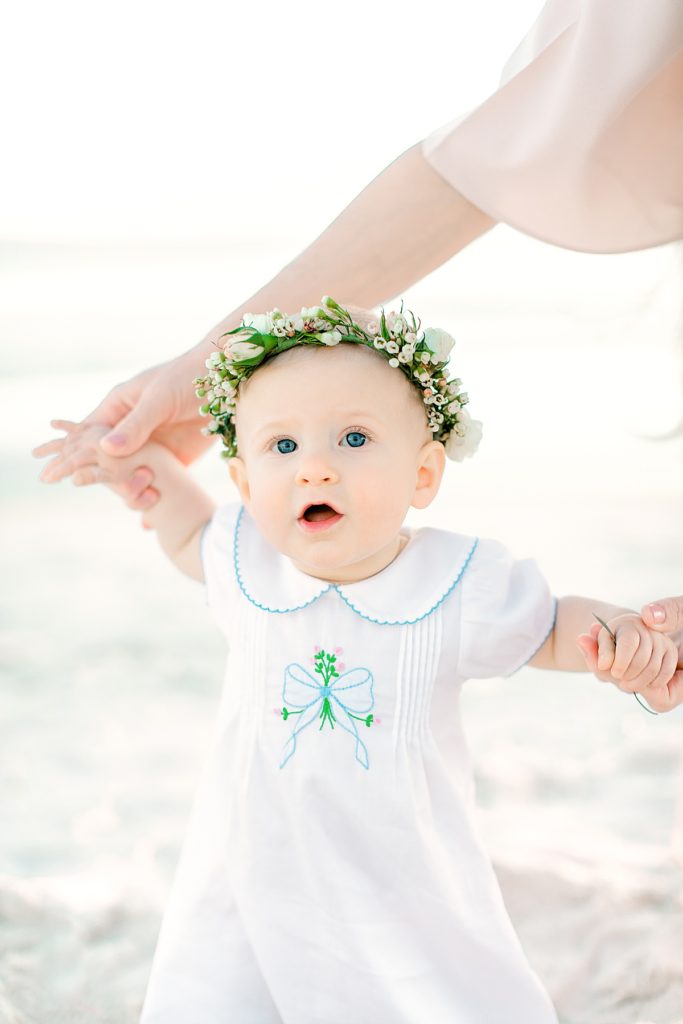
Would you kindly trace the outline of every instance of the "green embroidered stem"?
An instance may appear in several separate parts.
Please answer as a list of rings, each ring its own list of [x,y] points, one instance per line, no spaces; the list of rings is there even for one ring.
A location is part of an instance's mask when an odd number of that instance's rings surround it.
[[[365,717],[358,716],[351,713],[352,712],[346,712],[349,716],[357,720],[364,722],[369,728],[374,720],[373,714],[370,714]]]
[[[329,699],[326,696],[323,701],[323,705],[320,716],[321,720],[320,731],[326,721],[328,721],[334,730],[334,723],[335,719],[331,707]]]

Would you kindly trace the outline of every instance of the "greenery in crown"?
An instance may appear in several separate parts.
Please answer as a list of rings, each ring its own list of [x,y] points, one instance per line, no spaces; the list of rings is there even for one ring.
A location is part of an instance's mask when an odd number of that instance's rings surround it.
[[[481,423],[471,419],[464,407],[469,400],[459,378],[448,379],[445,372],[454,339],[438,327],[421,330],[421,323],[409,310],[385,314],[383,308],[377,322],[372,321],[363,326],[355,321],[351,313],[327,295],[320,306],[302,309],[299,314],[289,316],[276,308],[265,314],[245,314],[240,325],[219,338],[216,351],[206,360],[207,374],[194,380],[197,397],[204,400],[199,412],[212,417],[203,434],[219,435],[225,448],[222,454],[227,458],[237,456],[235,413],[240,384],[265,362],[294,347],[302,345],[334,346],[342,342],[360,344],[373,349],[385,358],[391,367],[401,370],[422,397],[428,424],[435,439],[444,443],[449,458],[459,461],[474,453],[481,437]]]

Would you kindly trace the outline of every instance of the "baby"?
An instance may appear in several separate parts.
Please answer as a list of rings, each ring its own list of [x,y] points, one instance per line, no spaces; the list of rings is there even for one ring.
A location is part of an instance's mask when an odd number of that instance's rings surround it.
[[[666,711],[678,702],[677,648],[668,637],[648,631],[636,613],[579,596],[554,599],[533,560],[514,560],[500,543],[430,528],[410,529],[403,524],[408,508],[427,508],[438,492],[448,455],[458,459],[476,449],[480,426],[466,414],[467,395],[445,373],[452,341],[443,331],[422,328],[410,314],[375,315],[328,300],[291,318],[277,311],[244,319],[197,382],[212,432],[221,435],[241,501],[217,507],[170,451],[152,442],[128,460],[106,457],[97,445],[107,428],[69,424],[64,442],[115,488],[135,464],[151,466],[161,499],[143,516],[178,569],[207,586],[207,601],[230,644],[225,693],[156,953],[142,1017],[143,1024],[423,1024],[551,1023],[557,1020],[549,998],[523,956],[474,821],[471,772],[459,717],[459,693],[465,679],[511,675],[523,665],[585,672],[585,660],[577,644],[599,644],[599,677],[645,696],[652,707]]]

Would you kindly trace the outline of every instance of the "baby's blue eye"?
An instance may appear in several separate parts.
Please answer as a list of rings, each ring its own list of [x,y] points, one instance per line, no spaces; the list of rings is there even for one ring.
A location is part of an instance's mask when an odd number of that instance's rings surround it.
[[[366,439],[366,435],[359,431],[351,431],[345,435],[345,439],[350,447],[360,447],[365,444]]]
[[[295,451],[297,447],[296,442],[289,438],[282,438],[277,441],[277,450],[284,455]]]

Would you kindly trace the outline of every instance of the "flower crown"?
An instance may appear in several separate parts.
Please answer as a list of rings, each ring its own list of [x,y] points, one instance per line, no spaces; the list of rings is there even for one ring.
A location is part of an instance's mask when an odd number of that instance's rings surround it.
[[[197,397],[204,399],[200,413],[213,416],[211,422],[202,432],[206,435],[220,435],[226,450],[222,454],[227,458],[236,456],[235,412],[240,384],[267,360],[299,345],[335,346],[341,342],[361,344],[373,349],[386,358],[390,366],[401,370],[422,397],[429,426],[435,439],[443,442],[449,458],[460,461],[475,452],[481,437],[481,423],[471,419],[464,407],[469,401],[459,378],[448,379],[445,374],[448,358],[454,342],[450,335],[438,328],[420,329],[420,323],[410,311],[391,312],[385,316],[383,308],[378,322],[368,323],[366,328],[355,322],[350,312],[326,295],[319,307],[303,308],[298,315],[288,316],[276,308],[265,314],[245,314],[239,326],[218,338],[217,349],[206,361],[207,376],[194,379]]]

